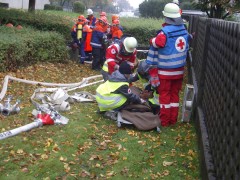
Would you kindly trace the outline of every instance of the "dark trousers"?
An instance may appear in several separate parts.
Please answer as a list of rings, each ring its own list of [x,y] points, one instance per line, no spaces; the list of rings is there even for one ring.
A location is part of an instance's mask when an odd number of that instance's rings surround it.
[[[95,70],[100,70],[102,65],[103,65],[103,55],[104,51],[103,53],[104,50],[101,48],[97,48],[93,47],[92,50],[93,61],[92,62],[92,69]]]

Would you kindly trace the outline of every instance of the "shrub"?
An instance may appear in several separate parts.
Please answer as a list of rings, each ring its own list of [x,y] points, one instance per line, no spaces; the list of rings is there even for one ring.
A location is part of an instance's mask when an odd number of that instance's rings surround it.
[[[121,24],[123,27],[124,34],[130,34],[135,37],[136,37],[139,45],[137,46],[141,46],[148,47],[149,45],[149,40],[154,37],[155,37],[158,30],[160,30],[162,25],[163,21],[162,19],[146,18],[129,18],[120,17],[120,20]]]
[[[84,4],[78,1],[76,2],[74,2],[73,7],[73,11],[77,13],[84,13],[85,6],[84,5]]]
[[[0,71],[9,70],[13,70],[19,67],[29,65],[38,62],[48,61],[49,62],[61,62],[67,60],[67,52],[64,37],[55,32],[42,32],[29,28],[25,28],[20,30],[16,28],[10,28],[2,26],[0,28],[1,33],[0,34]]]
[[[13,9],[7,10],[9,9],[0,9],[0,20],[2,24],[12,23],[15,26],[19,24],[20,24],[24,27],[25,26],[32,26],[32,27],[42,31],[55,31],[63,35],[66,40],[67,40],[71,39],[70,32],[70,28],[71,30],[72,22],[68,20],[70,19],[65,19],[64,17],[60,17],[56,15],[51,14],[49,15],[43,11],[28,12],[26,11]]]
[[[44,10],[54,10],[61,11],[64,9],[60,6],[53,5],[47,4],[44,5]]]

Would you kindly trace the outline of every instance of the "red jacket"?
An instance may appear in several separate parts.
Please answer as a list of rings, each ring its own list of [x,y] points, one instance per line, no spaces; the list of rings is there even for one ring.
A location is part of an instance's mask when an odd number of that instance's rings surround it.
[[[130,65],[133,70],[134,66],[134,63],[135,65],[137,51],[135,50],[132,55],[126,56],[125,56],[120,53],[120,49],[122,45],[117,44],[113,44],[109,46],[106,51],[106,61],[108,65],[108,72],[111,74],[115,69],[113,68],[117,65],[118,67],[123,61],[127,61],[129,65]]]

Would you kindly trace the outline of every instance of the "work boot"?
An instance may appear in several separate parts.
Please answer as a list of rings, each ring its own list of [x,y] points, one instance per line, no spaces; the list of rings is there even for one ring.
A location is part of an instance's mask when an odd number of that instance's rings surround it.
[[[104,113],[104,117],[106,117],[112,120],[117,121],[117,112],[115,111],[107,111]]]

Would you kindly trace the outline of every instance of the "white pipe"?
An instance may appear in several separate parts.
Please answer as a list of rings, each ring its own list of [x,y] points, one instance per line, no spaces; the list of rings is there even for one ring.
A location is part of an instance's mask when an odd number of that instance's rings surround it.
[[[12,80],[25,83],[34,85],[51,86],[63,87],[68,88],[66,87],[74,88],[81,87],[81,85],[86,84],[88,80],[98,78],[103,76],[101,75],[99,75],[91,76],[87,78],[83,78],[83,80],[81,82],[68,84],[54,83],[50,83],[44,82],[34,81],[23,79],[18,78],[10,76],[6,75],[8,76],[5,76],[2,90],[0,94],[0,102],[3,99],[7,91],[8,81],[11,80]]]
[[[33,122],[23,126],[16,128],[12,130],[7,131],[2,133],[0,133],[0,140],[6,139],[6,138],[14,136],[20,133],[28,131],[34,128],[41,127],[43,125],[41,120],[38,120],[37,118],[37,120]]]

